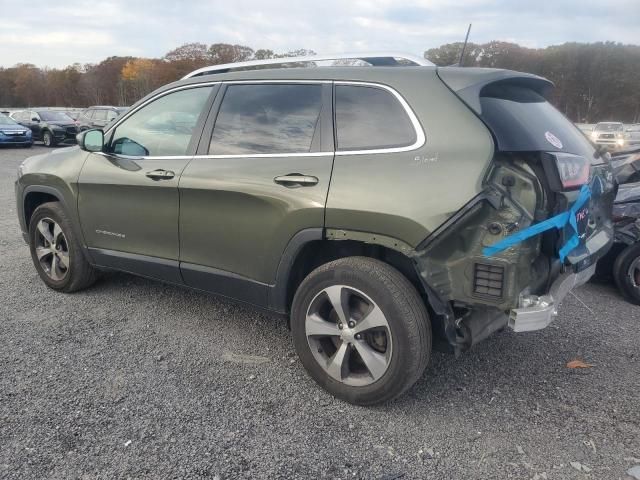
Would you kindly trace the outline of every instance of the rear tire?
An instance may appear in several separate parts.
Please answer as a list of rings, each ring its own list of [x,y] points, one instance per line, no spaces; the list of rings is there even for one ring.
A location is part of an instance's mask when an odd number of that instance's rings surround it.
[[[640,306],[640,243],[636,243],[627,247],[619,254],[614,263],[613,270],[613,275],[616,284],[622,295],[630,302]]]
[[[364,257],[348,257],[325,264],[312,271],[299,286],[293,301],[291,316],[291,326],[295,347],[301,361],[312,378],[327,391],[337,397],[353,404],[371,405],[390,401],[405,392],[421,377],[429,361],[432,343],[430,322],[423,300],[410,282],[396,269],[381,261]]]
[[[53,147],[57,144],[55,138],[51,132],[47,130],[43,134],[43,142],[46,147]]]
[[[85,289],[96,281],[96,271],[88,262],[83,254],[82,247],[72,227],[72,223],[64,210],[58,202],[51,202],[40,205],[34,212],[29,222],[29,246],[34,265],[40,277],[47,286],[55,290],[67,293]]]

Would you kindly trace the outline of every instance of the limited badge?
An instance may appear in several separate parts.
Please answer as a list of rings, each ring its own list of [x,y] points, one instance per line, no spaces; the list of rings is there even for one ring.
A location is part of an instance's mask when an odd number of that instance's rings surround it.
[[[545,137],[548,142],[552,145],[558,149],[562,149],[563,145],[560,139],[555,136],[555,135],[548,131],[546,132],[545,133]]]

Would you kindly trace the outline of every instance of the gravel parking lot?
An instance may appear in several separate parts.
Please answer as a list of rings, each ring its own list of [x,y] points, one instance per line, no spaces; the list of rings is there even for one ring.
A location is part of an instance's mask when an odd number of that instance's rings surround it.
[[[405,396],[389,405],[373,408],[354,407],[331,398],[310,381],[297,359],[285,323],[261,313],[202,294],[122,274],[106,274],[100,282],[85,292],[65,296],[47,289],[38,278],[19,232],[12,187],[20,160],[46,149],[0,149],[0,478],[332,478],[395,479],[438,478],[617,479],[640,461],[640,308],[624,302],[612,286],[589,284],[567,299],[556,322],[544,331],[528,334],[500,333],[458,359],[436,352],[424,377]],[[595,365],[587,369],[567,369],[566,362],[578,358]]]

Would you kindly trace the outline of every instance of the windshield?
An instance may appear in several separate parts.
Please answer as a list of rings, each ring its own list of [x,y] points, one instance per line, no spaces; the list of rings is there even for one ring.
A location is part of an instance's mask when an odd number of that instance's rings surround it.
[[[595,130],[601,132],[619,132],[623,131],[623,125],[619,123],[600,123],[596,125]]]
[[[9,117],[2,114],[0,114],[0,125],[17,125],[17,122],[16,122],[12,119]]]
[[[51,111],[40,111],[38,113],[43,121],[64,121],[68,122],[73,123],[73,119],[70,118],[67,114],[63,112]]]

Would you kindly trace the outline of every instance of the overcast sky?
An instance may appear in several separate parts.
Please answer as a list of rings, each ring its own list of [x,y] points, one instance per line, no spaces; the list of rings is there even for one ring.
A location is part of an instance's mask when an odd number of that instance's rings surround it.
[[[53,0],[40,1],[0,0],[0,66],[11,66],[17,63],[32,63],[39,66],[62,67],[76,62],[92,64],[112,55],[158,57],[181,44],[189,42],[215,43],[220,42],[244,44],[253,48],[268,48],[278,52],[305,47],[320,53],[375,51],[397,51],[416,54],[445,43],[462,40],[468,23],[473,22],[471,41],[479,43],[495,39],[511,41],[532,47],[539,47],[571,41],[589,42],[606,40],[640,44],[640,0],[540,0],[536,1],[504,0],[312,0],[187,0],[111,0],[107,1]]]

